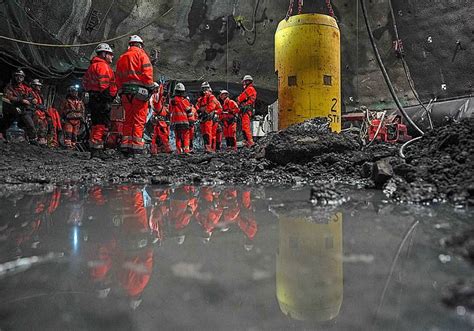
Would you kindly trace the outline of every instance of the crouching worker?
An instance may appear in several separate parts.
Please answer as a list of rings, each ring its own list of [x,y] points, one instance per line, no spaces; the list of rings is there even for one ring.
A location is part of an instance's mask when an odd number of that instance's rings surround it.
[[[91,158],[107,159],[107,155],[104,152],[104,140],[108,127],[110,119],[110,114],[113,100],[117,93],[117,87],[115,81],[115,75],[110,65],[114,56],[112,48],[107,43],[101,43],[96,47],[95,51],[97,55],[92,59],[89,67],[83,78],[83,84],[84,88],[89,94],[89,101],[87,105],[88,110],[91,116],[92,127],[90,135],[89,144],[91,151]]]
[[[61,108],[61,114],[63,118],[64,122],[63,126],[64,134],[64,141],[65,147],[69,149],[73,149],[76,147],[77,139],[80,131],[81,123],[84,119],[84,115],[85,109],[84,103],[79,99],[78,88],[75,86],[70,86],[67,93],[66,100],[63,101]]]
[[[33,95],[32,90],[28,85],[24,83],[25,73],[21,70],[17,70],[13,75],[11,82],[5,87],[5,97],[11,105],[10,110],[5,112],[5,116],[3,119],[4,124],[7,128],[10,124],[20,120],[20,122],[26,130],[28,141],[32,144],[38,144],[37,139],[37,135],[33,117],[35,109],[36,100]]]

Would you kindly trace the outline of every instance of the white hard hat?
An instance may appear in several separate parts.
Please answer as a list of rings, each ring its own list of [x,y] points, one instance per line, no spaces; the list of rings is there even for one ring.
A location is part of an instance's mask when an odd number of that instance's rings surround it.
[[[97,54],[101,52],[106,52],[114,54],[113,53],[113,51],[109,44],[105,43],[101,43],[96,47],[95,51]]]
[[[208,88],[210,89],[211,87],[209,83],[207,82],[203,82],[201,85],[201,89]]]
[[[220,95],[224,94],[228,94],[230,93],[226,90],[221,90],[220,93]]]
[[[161,85],[157,82],[154,82],[153,84],[153,88],[157,88]]]
[[[248,75],[245,75],[242,80],[243,81],[253,81],[253,80],[252,76]]]
[[[180,83],[177,83],[174,89],[175,92],[185,92],[185,88],[184,84]]]
[[[12,74],[15,76],[21,76],[25,77],[25,74],[23,70],[19,69]]]
[[[137,43],[141,43],[143,44],[144,42],[142,38],[140,36],[136,35],[133,35],[130,37],[129,44],[132,43],[136,42]]]
[[[72,86],[69,86],[67,91],[70,93],[73,92],[78,92],[79,90],[78,86],[74,85],[70,85]]]
[[[34,79],[31,83],[32,86],[36,85],[37,86],[41,86],[43,85],[40,81],[39,79]]]
[[[179,235],[176,239],[176,240],[178,244],[178,245],[182,245],[185,241],[186,237],[185,235]]]

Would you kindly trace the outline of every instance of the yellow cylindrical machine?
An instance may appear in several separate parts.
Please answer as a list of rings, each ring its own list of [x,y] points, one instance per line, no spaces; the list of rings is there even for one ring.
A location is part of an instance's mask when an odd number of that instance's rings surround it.
[[[275,69],[278,75],[279,123],[279,129],[283,129],[293,124],[302,122],[308,119],[319,117],[324,117],[329,119],[332,131],[341,132],[341,91],[340,56],[340,32],[336,20],[330,16],[319,14],[303,14],[289,17],[288,21],[284,20],[279,23],[275,37]]]
[[[342,225],[342,214],[338,213],[327,223],[315,223],[301,218],[297,219],[281,217],[279,223],[279,250],[277,255],[276,272],[276,284],[277,298],[282,312],[286,315],[297,320],[327,321],[335,318],[339,313],[343,298]]]

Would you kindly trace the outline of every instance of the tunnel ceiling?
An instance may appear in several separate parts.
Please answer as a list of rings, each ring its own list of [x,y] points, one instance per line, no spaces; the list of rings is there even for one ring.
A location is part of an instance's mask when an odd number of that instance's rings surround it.
[[[139,33],[146,41],[146,50],[158,49],[161,53],[156,76],[181,80],[205,80],[237,83],[244,74],[250,73],[255,77],[257,86],[270,90],[276,90],[277,78],[274,72],[274,34],[279,21],[284,18],[288,8],[289,0],[73,0],[69,1],[43,0],[19,1],[30,14],[55,36],[65,43],[88,42],[110,38],[136,30],[149,22],[154,23]],[[469,61],[473,54],[471,43],[474,33],[467,23],[474,14],[474,5],[467,1],[402,0],[393,2],[395,14],[409,69],[418,92],[425,101],[434,97],[443,98],[469,94],[472,90],[473,68]],[[360,104],[384,107],[389,106],[391,99],[382,78],[369,43],[360,7],[357,0],[333,0],[332,4],[341,30],[343,94],[346,107],[356,107]],[[405,74],[392,46],[395,37],[388,0],[367,1],[371,23],[383,58],[400,98],[407,103],[415,103]],[[304,12],[328,13],[324,0],[305,2]],[[113,43],[119,53],[126,49],[126,38]],[[92,54],[93,48],[75,49],[81,56],[88,57]]]

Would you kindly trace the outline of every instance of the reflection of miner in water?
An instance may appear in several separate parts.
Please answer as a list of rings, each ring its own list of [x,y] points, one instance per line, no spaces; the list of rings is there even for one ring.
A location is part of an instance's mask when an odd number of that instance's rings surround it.
[[[103,298],[108,296],[114,282],[130,299],[130,305],[134,310],[140,305],[142,294],[150,280],[153,268],[153,248],[151,244],[153,240],[151,233],[156,231],[155,236],[159,236],[158,225],[149,223],[147,206],[147,193],[137,187],[122,187],[114,192],[109,192],[109,200],[111,204],[113,220],[108,221],[114,224],[103,224],[109,231],[109,235],[105,237],[100,237],[88,263],[90,275],[99,291],[99,296]],[[104,196],[95,189],[92,199],[103,208]]]
[[[328,321],[334,319],[339,313],[343,298],[343,272],[342,257],[343,253],[342,240],[342,214],[338,213],[328,220],[323,220],[319,223],[302,218],[282,216],[279,221],[280,237],[276,268],[276,284],[277,298],[282,312],[292,318],[298,320]]]

